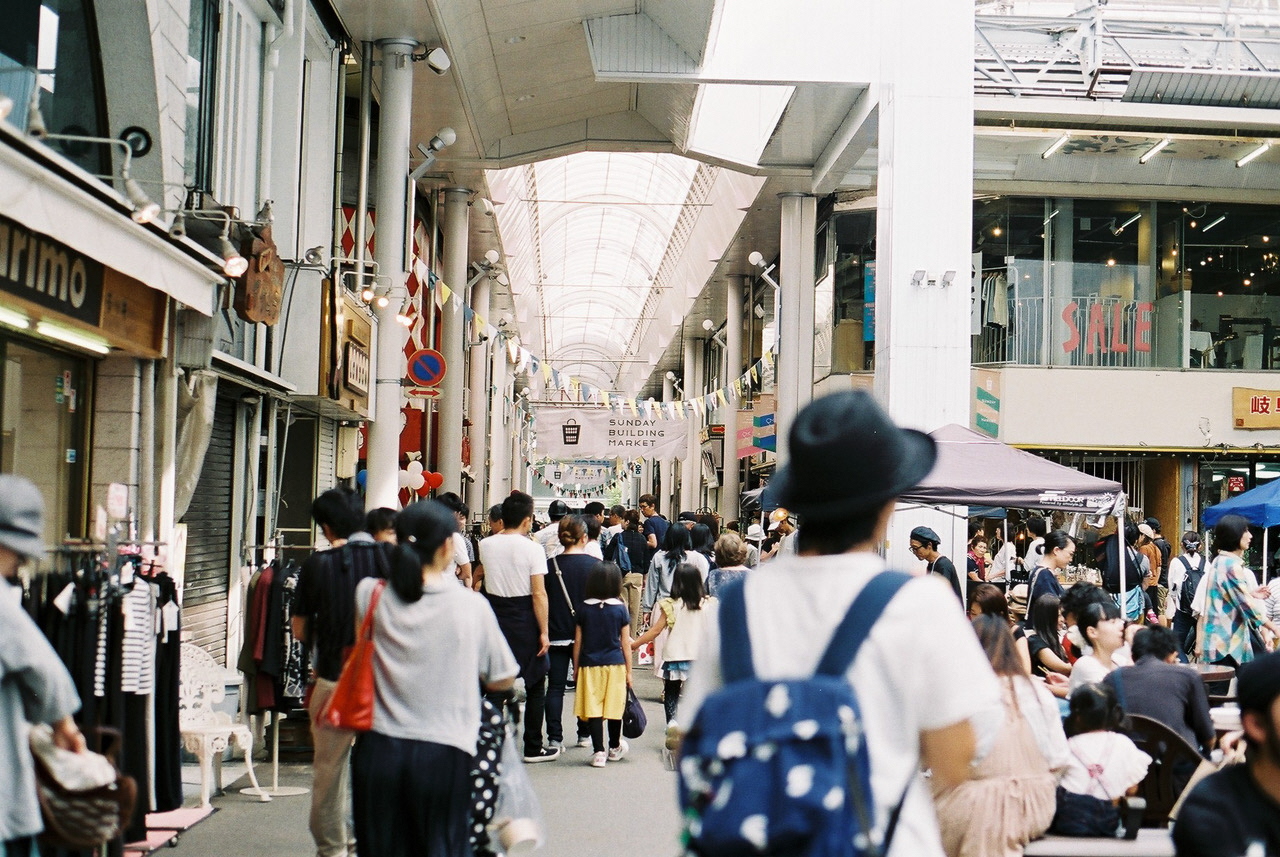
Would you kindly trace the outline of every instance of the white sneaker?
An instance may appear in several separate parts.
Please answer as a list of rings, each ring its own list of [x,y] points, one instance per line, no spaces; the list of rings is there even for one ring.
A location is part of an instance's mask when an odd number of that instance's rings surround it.
[[[608,761],[619,761],[626,755],[629,750],[629,743],[624,739],[620,739],[620,744],[615,748],[609,748],[607,755]]]
[[[604,751],[593,753],[590,763],[591,767],[601,768],[605,767],[608,756]]]
[[[592,742],[590,738],[579,738],[577,741],[575,746],[579,748],[589,748],[592,746]]]

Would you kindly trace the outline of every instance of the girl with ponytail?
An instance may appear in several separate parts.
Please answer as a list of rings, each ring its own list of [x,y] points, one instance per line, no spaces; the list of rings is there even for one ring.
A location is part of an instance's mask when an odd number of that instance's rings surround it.
[[[469,857],[470,772],[481,721],[481,691],[504,691],[511,687],[518,668],[485,597],[459,585],[449,571],[453,554],[452,537],[459,527],[452,511],[435,501],[413,503],[400,513],[396,525],[398,540],[386,585],[375,579],[363,580],[356,589],[357,626],[373,603],[374,674],[376,690],[372,731],[358,734],[352,756],[352,780],[356,837],[363,852],[373,854],[419,853],[433,857]]]

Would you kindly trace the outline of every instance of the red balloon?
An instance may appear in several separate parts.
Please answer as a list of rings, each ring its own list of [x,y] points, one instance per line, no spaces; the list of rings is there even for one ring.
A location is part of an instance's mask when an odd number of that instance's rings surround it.
[[[416,492],[419,498],[423,498],[427,497],[431,489],[430,485],[425,482]]]
[[[426,474],[426,485],[433,489],[440,488],[444,482],[444,478],[443,474],[436,472],[430,472]]]

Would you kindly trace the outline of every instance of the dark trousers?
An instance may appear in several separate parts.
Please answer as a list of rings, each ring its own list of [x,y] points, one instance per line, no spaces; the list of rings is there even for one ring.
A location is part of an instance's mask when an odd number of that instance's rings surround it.
[[[1172,627],[1180,648],[1180,656],[1179,660],[1185,663],[1194,651],[1197,631],[1195,619],[1191,615],[1176,611],[1172,621]]]
[[[361,853],[381,857],[471,857],[472,853],[467,825],[472,801],[469,774],[472,758],[460,749],[437,743],[390,737],[372,731],[358,735],[352,754],[352,778],[355,831]]]
[[[548,675],[545,708],[546,731],[548,742],[564,741],[564,733],[562,721],[568,674],[572,661],[572,646],[551,646],[550,651],[550,671]],[[589,737],[585,721],[577,720],[577,738]]]
[[[529,755],[539,752],[543,746],[543,728],[547,697],[547,678],[544,676],[536,682],[526,685],[526,697],[524,717],[524,754]]]
[[[606,720],[602,718],[590,718],[588,722],[594,752],[605,752],[604,736],[606,723],[608,728],[609,740],[609,747],[615,749],[619,747],[621,742],[621,720]]]
[[[683,681],[675,679],[664,679],[663,692],[664,711],[667,723],[672,723],[675,719],[681,693]]]
[[[0,843],[0,857],[28,857],[35,854],[34,843],[34,837],[24,837],[16,839],[10,840]]]

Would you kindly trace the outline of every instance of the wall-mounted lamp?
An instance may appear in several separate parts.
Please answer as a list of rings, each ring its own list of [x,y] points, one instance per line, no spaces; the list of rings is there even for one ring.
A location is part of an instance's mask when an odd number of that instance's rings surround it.
[[[948,287],[952,285],[958,272],[954,270],[948,270],[943,273],[941,280],[941,285],[944,287]]]
[[[424,161],[412,170],[409,174],[409,178],[415,182],[421,179],[436,161],[437,153],[455,142],[457,135],[453,128],[447,126],[442,128],[424,145],[420,143],[415,147],[424,155]]]
[[[921,269],[914,272],[911,278],[911,285],[919,287],[924,285],[926,274],[926,270]]]
[[[763,319],[765,314],[764,309],[762,304],[755,304],[753,308],[753,313],[757,319]]]
[[[407,295],[396,315],[396,321],[406,327],[412,327],[413,320],[409,313],[413,308],[412,299]]]
[[[304,254],[303,260],[305,264],[313,266],[322,267],[324,258],[323,255],[323,245],[320,245],[307,249]]]
[[[913,272],[911,279],[911,285],[921,287],[932,287],[936,286],[947,287],[953,284],[957,274],[957,270],[948,270],[941,273],[929,273],[922,269]]]
[[[493,217],[495,213],[494,205],[492,201],[483,197],[477,197],[469,204],[478,205],[482,216]]]
[[[411,59],[415,62],[425,61],[430,69],[437,75],[442,75],[448,72],[451,66],[451,59],[443,47],[436,47],[427,50],[422,54],[411,54]]]
[[[674,371],[668,370],[665,374],[665,378],[671,383],[674,391],[681,394],[683,397],[683,389],[680,381]]]
[[[43,140],[48,134],[48,130],[43,118],[39,105],[39,86],[33,88],[31,99],[28,104],[27,132],[30,137]]]
[[[752,251],[748,257],[748,262],[753,266],[762,268],[760,276],[776,290],[780,289],[779,285],[770,275],[772,271],[776,268],[776,265],[767,265],[763,255],[758,251]]]
[[[131,163],[134,153],[132,146],[125,140],[114,138],[72,134],[51,134],[46,131],[41,117],[38,124],[41,133],[36,133],[32,129],[38,127],[29,122],[28,129],[29,135],[45,141],[55,141],[76,142],[120,147],[123,153],[119,176],[123,184],[124,193],[133,208],[131,216],[134,221],[140,224],[150,223],[161,213],[161,206],[149,198],[136,181],[130,175]],[[38,101],[32,100],[35,117],[39,118]]]
[[[218,254],[223,258],[222,270],[227,277],[236,278],[241,276],[248,270],[249,262],[236,248],[229,238],[233,219],[229,213],[220,209],[186,209],[179,211],[170,230],[171,236],[175,227],[180,227],[180,234],[173,237],[179,237],[186,234],[186,217],[201,220],[222,220],[223,226],[216,240]]]

